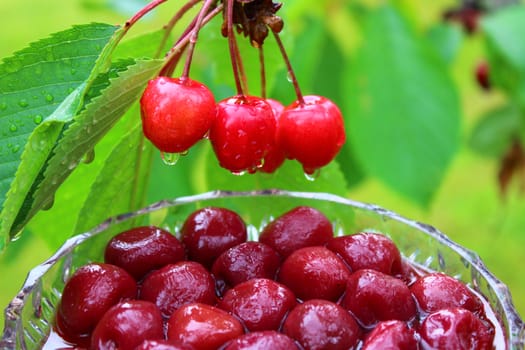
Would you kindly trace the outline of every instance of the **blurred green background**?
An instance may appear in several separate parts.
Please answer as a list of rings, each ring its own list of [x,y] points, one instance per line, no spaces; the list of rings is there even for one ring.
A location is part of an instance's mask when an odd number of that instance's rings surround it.
[[[525,194],[518,183],[512,183],[505,199],[500,196],[497,181],[498,161],[473,153],[467,146],[468,135],[481,115],[501,102],[505,97],[496,91],[488,93],[480,89],[474,78],[474,66],[484,58],[482,36],[464,39],[453,63],[453,79],[459,90],[462,116],[461,146],[446,174],[443,182],[428,208],[421,208],[374,178],[369,178],[351,189],[348,196],[354,199],[374,203],[393,210],[405,216],[436,226],[457,242],[478,253],[491,271],[510,287],[518,311],[525,316],[525,278],[521,270],[525,260]],[[3,30],[0,36],[0,57],[5,57],[34,41],[56,31],[65,29],[74,24],[93,22],[122,23],[145,2],[137,0],[83,0],[65,1],[51,0],[43,1],[20,0],[0,2],[0,20]],[[42,261],[49,256],[54,249],[34,235],[26,234],[12,243],[0,257],[0,305],[6,305],[20,287],[29,268]],[[419,23],[440,21],[442,10],[458,4],[454,1],[439,0],[431,3],[423,0],[400,0],[405,10],[419,17]],[[146,31],[154,28],[159,22],[156,13],[146,18],[139,30]],[[166,4],[175,10],[180,2],[173,1]],[[160,12],[169,16],[173,10]],[[60,230],[60,222],[56,222],[56,230]],[[3,325],[3,314],[0,319]]]

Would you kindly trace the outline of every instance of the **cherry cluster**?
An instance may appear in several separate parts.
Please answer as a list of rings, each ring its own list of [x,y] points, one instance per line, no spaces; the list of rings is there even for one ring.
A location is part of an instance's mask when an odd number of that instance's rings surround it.
[[[390,349],[465,349],[494,350],[495,327],[482,300],[463,283],[443,273],[424,272],[403,259],[396,245],[385,235],[375,232],[360,232],[335,238],[331,223],[323,213],[311,207],[299,206],[281,215],[260,230],[258,241],[248,241],[247,225],[237,213],[221,207],[205,207],[194,212],[187,217],[176,236],[158,227],[147,226],[134,228],[117,234],[106,245],[103,263],[91,263],[79,268],[67,282],[57,311],[55,328],[62,337],[76,347],[100,350],[199,350],[212,349],[229,350],[270,349],[274,350],[353,349],[369,350]]]
[[[168,55],[167,62],[158,77],[149,81],[140,101],[144,135],[160,150],[167,161],[187,152],[194,145],[203,138],[209,139],[220,166],[236,174],[260,172],[273,173],[287,158],[296,160],[301,163],[305,173],[310,174],[331,162],[344,144],[346,138],[343,117],[337,105],[325,97],[313,95],[303,96],[279,35],[283,27],[283,20],[275,14],[282,6],[269,0],[226,0],[222,2],[205,0],[201,10]],[[237,91],[236,95],[217,102],[207,85],[189,78],[189,70],[198,32],[209,18],[222,11],[224,19],[222,33],[227,39]],[[279,101],[266,97],[263,43],[270,32],[275,37],[286,64],[296,92],[297,100],[285,108]],[[235,35],[245,35],[259,52],[262,80],[262,96],[252,96],[247,91],[246,77]],[[170,77],[183,51],[187,51],[185,66],[181,77]]]

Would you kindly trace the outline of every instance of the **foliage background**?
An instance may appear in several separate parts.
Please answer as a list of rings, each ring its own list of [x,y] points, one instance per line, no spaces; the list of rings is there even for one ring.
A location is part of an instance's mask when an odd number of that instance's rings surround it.
[[[377,178],[367,177],[349,189],[348,196],[354,199],[375,203],[410,217],[436,226],[457,242],[477,252],[493,272],[510,287],[520,314],[525,315],[525,279],[519,269],[525,260],[525,202],[517,185],[513,184],[505,201],[500,197],[496,180],[498,165],[497,159],[480,156],[468,147],[469,136],[477,121],[488,111],[504,102],[507,97],[499,91],[485,92],[478,87],[473,77],[474,66],[487,56],[483,36],[464,37],[456,27],[461,42],[450,64],[450,74],[459,96],[461,119],[461,130],[458,152],[454,154],[451,165],[446,168],[443,180],[426,206],[395,191]],[[107,0],[89,0],[36,2],[28,0],[0,2],[0,21],[5,29],[0,36],[0,57],[10,56],[14,51],[24,48],[28,43],[75,24],[92,22],[121,23],[143,4],[140,0],[115,1]],[[0,256],[0,305],[6,305],[21,285],[28,269],[46,258],[62,240],[60,232],[70,230],[73,224],[70,218],[60,216],[60,208],[69,203],[75,205],[74,190],[69,197],[62,197],[51,210],[39,213],[30,224],[29,229]],[[323,16],[330,15],[330,30],[351,47],[359,44],[351,25],[330,12],[330,5],[319,9],[319,1],[297,1],[288,0],[281,11],[287,15],[287,26],[293,28],[316,27],[311,21],[326,20]],[[410,22],[417,34],[424,35],[429,28],[440,22],[441,12],[446,8],[457,4],[453,1],[440,0],[431,3],[421,0],[392,1]],[[165,166],[156,158],[153,173],[160,184],[172,180],[178,185],[162,191],[151,189],[147,201],[159,199],[160,194],[171,196],[188,193],[198,186],[188,184],[174,168],[184,167],[184,162],[172,168]],[[326,64],[312,72],[307,63],[297,60],[293,64],[299,67],[299,81],[312,80],[312,76],[331,76],[338,73],[334,64]],[[147,17],[137,30],[137,34],[155,29],[168,18],[170,12],[161,7],[159,11]],[[319,47],[307,45],[308,51],[291,57],[317,57],[322,45],[313,32],[305,40],[315,42]],[[303,182],[301,186],[308,190],[323,190],[323,181]],[[89,165],[80,165],[76,172],[78,177],[89,177]],[[295,44],[294,53],[302,49],[291,37],[283,37],[287,45]],[[210,47],[214,43],[209,41],[197,47],[196,55]],[[334,8],[346,1],[333,1]],[[49,217],[56,218],[56,223],[49,225]],[[414,106],[427,114],[424,106]],[[345,65],[359,64],[349,60]],[[357,172],[350,180],[360,178]],[[384,2],[366,1],[373,5]],[[177,1],[170,1],[176,9]],[[95,161],[101,153],[97,149]],[[222,91],[220,86],[215,86],[216,91]],[[382,139],[373,140],[380,144]],[[206,73],[199,70],[196,74]],[[317,92],[314,86],[311,92]],[[448,38],[458,37],[453,34]]]

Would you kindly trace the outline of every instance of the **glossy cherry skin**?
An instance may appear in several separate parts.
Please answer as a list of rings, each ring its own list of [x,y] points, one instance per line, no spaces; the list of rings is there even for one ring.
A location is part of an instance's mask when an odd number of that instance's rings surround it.
[[[283,258],[288,256],[297,249],[309,246],[319,246],[323,245],[333,237],[333,228],[328,218],[322,213],[315,208],[304,206],[299,206],[283,214],[267,225],[262,231],[259,237],[259,241],[269,245],[275,249]]]
[[[281,262],[280,257],[276,251],[271,247],[263,243],[251,241],[245,242],[230,248],[221,254],[214,262],[211,270],[215,278],[218,291],[222,293],[231,287],[254,278],[263,278],[274,279]]]
[[[279,145],[277,141],[277,130],[276,131],[275,138],[275,142],[270,149],[267,154],[264,158],[264,162],[262,167],[257,170],[265,173],[272,173],[276,171],[282,164],[285,160],[286,157],[284,152]],[[266,102],[269,103],[272,108],[273,114],[276,120],[277,129],[278,129],[278,123],[280,116],[284,110],[284,106],[278,101],[274,99],[266,99]]]
[[[376,325],[379,321],[393,320],[410,321],[414,320],[417,314],[416,304],[407,285],[401,280],[374,270],[366,269],[353,272],[347,282],[347,287],[343,298],[341,304],[345,309],[349,310],[364,328],[370,329]]]
[[[190,346],[196,350],[212,350],[217,349],[227,342],[243,334],[244,330],[242,325],[236,318],[225,311],[213,306],[197,303],[185,305],[172,314],[167,324],[167,336],[168,340],[175,340]]]
[[[324,97],[311,95],[303,97],[304,103],[297,101],[286,107],[282,113],[278,125],[277,138],[279,146],[284,152],[287,158],[298,160],[302,165],[305,172],[311,174],[317,169],[329,164],[335,157],[345,142],[346,138],[343,117],[335,103]]]
[[[173,235],[169,232],[157,227],[151,226],[144,226],[131,229],[123,232],[113,237],[106,246],[104,256],[106,263],[110,263],[121,267],[127,271],[134,277],[139,280],[150,271],[160,268],[168,264],[175,263],[184,259],[185,255],[184,245]]]
[[[258,332],[252,332],[241,336],[227,343],[223,350],[262,350],[266,349],[277,350],[299,350],[299,348],[292,338],[282,333],[275,331],[260,331]]]
[[[138,346],[133,350],[193,350],[193,348],[180,342],[164,340],[145,340]]]
[[[146,339],[163,339],[163,321],[160,311],[155,304],[145,301],[133,300],[114,305],[106,312],[97,325],[93,332],[91,340],[91,350],[133,349],[142,343]]]
[[[178,153],[185,152],[198,141],[203,138],[210,128],[215,117],[216,111],[215,99],[211,91],[204,85],[188,78],[158,77],[149,81],[140,101],[143,132],[146,137],[161,151],[169,153]]]
[[[106,311],[112,306],[123,300],[135,298],[137,294],[137,287],[136,282],[131,275],[121,268],[113,265],[100,263],[92,263],[80,267],[66,283],[58,309],[57,320],[58,332],[67,340],[75,341],[90,334]]]
[[[234,173],[241,173],[245,171],[253,172],[262,165],[263,159],[272,148],[275,142],[276,122],[271,106],[263,99],[250,96],[237,96],[217,102],[217,116],[210,130],[209,138],[220,166]]]
[[[443,309],[431,314],[423,321],[419,330],[422,339],[422,343],[433,349],[482,350],[492,350],[494,345],[494,330],[492,326],[482,321],[470,311],[460,308],[453,308],[449,309]]]
[[[215,284],[213,278],[207,269],[199,263],[191,261],[182,261],[175,264],[168,265],[147,275],[142,284],[140,295],[141,299],[153,302],[158,306],[162,313],[163,317],[168,318],[176,310],[182,306],[189,303],[198,302],[208,304],[215,304],[216,299],[215,294]]]
[[[246,226],[242,218],[236,213],[228,209],[215,207],[207,207],[196,211],[189,215],[183,224],[181,231],[181,239],[186,248],[188,254],[188,258],[201,263],[207,267],[211,267],[214,261],[218,256],[231,247],[247,241],[247,233]]]
[[[402,262],[400,253],[397,247],[393,241],[382,234],[376,233],[361,232],[356,234],[346,236],[336,237],[327,242],[326,247],[340,256],[350,267],[354,271],[361,269],[373,269],[389,275],[397,275],[402,273]]]
[[[416,300],[419,308],[422,313],[431,313],[445,308],[460,307],[478,314],[483,313],[483,305],[481,301],[466,285],[452,277],[442,273],[432,273],[419,278],[410,288],[410,289]]]
[[[312,246],[299,249],[295,251],[286,258],[282,264],[278,274],[278,281],[289,287],[300,300],[319,299],[324,299],[336,302],[346,289],[346,282],[350,275],[350,271],[344,263],[336,254],[324,247],[320,246]]]
[[[360,330],[358,325],[354,319],[348,312],[338,305],[330,301],[319,299],[312,299],[296,306],[289,314],[285,320],[283,326],[283,333],[298,341],[304,349],[352,349],[356,346],[360,336]]]
[[[385,349],[394,350],[419,350],[419,343],[416,332],[408,326],[406,322],[395,320],[383,321],[377,324],[377,325],[366,337],[363,343],[361,350],[381,350]]]
[[[296,298],[292,291],[287,287],[279,283],[272,280],[261,278],[257,278],[241,283],[226,292],[222,300],[219,302],[218,307],[238,317],[244,324],[247,329],[251,331],[276,330],[279,328],[285,316],[296,304]]]

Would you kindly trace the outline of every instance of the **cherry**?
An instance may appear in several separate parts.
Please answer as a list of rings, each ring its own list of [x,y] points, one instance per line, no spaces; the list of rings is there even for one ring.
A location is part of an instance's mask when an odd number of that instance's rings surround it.
[[[230,287],[254,278],[263,278],[274,279],[280,264],[280,258],[277,252],[269,246],[263,243],[250,241],[251,242],[245,242],[230,248],[221,254],[215,261],[211,270],[216,280],[217,288],[221,293],[226,289]]]
[[[331,101],[325,97],[311,95],[303,97],[304,101],[296,101],[284,109],[279,120],[277,134],[278,143],[288,159],[297,159],[302,165],[305,173],[310,174],[314,173],[316,169],[323,167],[332,161],[343,145],[346,139],[343,117],[338,107]]]
[[[80,267],[67,282],[63,290],[61,301],[58,307],[57,318],[57,331],[67,340],[76,341],[89,335],[106,311],[112,306],[123,300],[135,298],[137,293],[136,281],[123,269],[114,265],[99,263],[92,263]]]
[[[293,339],[284,334],[274,331],[260,331],[258,332],[252,332],[238,337],[228,343],[222,350],[262,350],[266,349],[277,350],[292,350],[294,349],[299,350],[299,348]]]
[[[489,66],[487,62],[481,62],[476,66],[475,71],[475,76],[478,83],[480,87],[487,91],[491,89],[490,75],[490,71]]]
[[[264,228],[259,237],[259,241],[269,245],[275,249],[282,257],[286,257],[299,248],[310,246],[318,246],[323,245],[333,237],[333,231],[332,224],[326,216],[315,208],[303,206],[299,206],[283,214],[270,223]]]
[[[410,321],[414,319],[417,313],[416,305],[408,286],[401,280],[374,270],[366,269],[356,271],[348,278],[346,291],[341,303],[342,306],[351,312],[361,325],[366,328],[373,328],[379,321],[393,320]]]
[[[139,281],[147,273],[168,264],[177,262],[185,258],[185,252],[182,243],[173,235],[169,232],[157,227],[151,226],[144,226],[131,229],[123,232],[113,237],[106,246],[104,257],[106,263],[110,263],[121,267],[127,271]]]
[[[360,329],[353,317],[345,310],[340,306],[330,301],[319,299],[312,299],[296,306],[289,314],[285,320],[283,326],[283,333],[298,341],[304,349],[353,349],[357,344],[360,334]]]
[[[432,349],[450,349],[465,350],[469,349],[484,350],[493,349],[494,333],[494,327],[485,323],[468,310],[460,308],[452,308],[450,309],[443,309],[429,315],[422,323],[419,332],[421,336],[423,344]]]
[[[216,113],[215,99],[212,93],[205,85],[188,78],[172,78],[161,76],[149,81],[140,101],[143,131],[145,136],[162,152],[173,153],[181,153],[186,151],[198,141],[203,138],[210,128]]]
[[[211,266],[217,257],[229,248],[246,241],[247,237],[246,225],[240,216],[236,213],[228,209],[215,207],[208,207],[193,212],[185,221],[181,229],[181,239],[187,250],[190,259],[201,263],[207,267]]]
[[[170,264],[147,275],[142,284],[140,295],[141,299],[150,301],[156,304],[162,312],[162,315],[167,318],[177,309],[186,304],[196,302],[211,304],[215,304],[215,286],[213,278],[206,268],[197,262],[189,261],[182,261],[175,264]]]
[[[335,237],[328,241],[326,247],[340,256],[350,267],[354,271],[361,269],[373,269],[391,275],[402,274],[402,262],[400,253],[394,242],[386,236],[376,233],[362,232],[356,234],[345,236]]]
[[[261,278],[257,278],[239,284],[226,292],[222,300],[219,302],[218,307],[238,317],[250,331],[276,330],[280,327],[285,315],[296,305],[296,301],[294,293],[287,287],[272,280]]]
[[[146,339],[163,339],[163,321],[160,311],[155,304],[145,301],[134,300],[123,302],[115,305],[108,310],[100,320],[93,332],[91,342],[91,350],[133,349],[138,346]]]
[[[263,99],[257,97],[240,95],[220,101],[217,105],[217,116],[210,130],[209,137],[214,151],[221,167],[225,168],[234,173],[241,173],[245,171],[252,172],[263,165],[263,160],[275,143],[276,121],[271,106]]]
[[[273,173],[281,166],[284,161],[286,157],[283,151],[279,146],[277,142],[277,133],[275,137],[275,142],[270,149],[265,157],[264,156],[263,166],[258,170],[265,173]],[[269,103],[272,108],[273,114],[276,120],[277,130],[280,116],[284,110],[284,106],[278,101],[273,99],[266,99],[266,102]]]
[[[416,332],[408,326],[406,322],[395,320],[390,321],[385,321],[379,322],[375,328],[367,335],[363,343],[361,350],[381,350],[385,349],[398,350],[419,350],[419,343]]]
[[[281,266],[278,276],[278,280],[290,288],[298,298],[303,300],[314,299],[324,299],[333,301],[337,301],[346,289],[346,282],[350,275],[350,271],[344,263],[336,254],[324,247],[320,246],[314,246],[298,249],[288,256]]]
[[[480,299],[464,284],[454,278],[443,273],[430,273],[417,280],[410,288],[413,295],[417,301],[419,309],[425,313],[431,313],[442,309],[454,307],[460,307],[478,314],[482,313],[483,309],[483,305]]]
[[[133,350],[193,350],[193,348],[180,342],[164,340],[144,340],[138,347]]]
[[[192,347],[196,350],[200,350],[217,349],[227,342],[245,333],[242,325],[236,318],[225,311],[213,306],[197,303],[193,303],[186,305],[175,311],[168,321],[167,326],[167,336],[168,340],[176,340]]]

